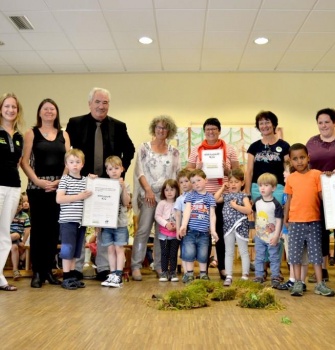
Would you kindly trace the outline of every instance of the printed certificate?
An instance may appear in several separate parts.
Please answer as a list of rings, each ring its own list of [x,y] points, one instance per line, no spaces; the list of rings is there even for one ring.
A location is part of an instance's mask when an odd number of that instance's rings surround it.
[[[321,181],[323,201],[324,212],[326,229],[328,230],[331,229],[335,229],[335,174],[328,176],[322,173],[321,177]]]
[[[224,174],[223,169],[223,149],[218,149],[214,150],[203,150],[202,153],[202,158],[203,166],[202,170],[206,173],[207,178],[211,179],[214,178],[223,178]]]
[[[84,204],[82,225],[85,226],[103,227],[110,228],[116,228],[118,219],[120,195],[120,184],[118,180],[102,178],[96,178],[92,179],[87,176],[87,184],[86,189],[93,192],[91,196],[84,200]]]

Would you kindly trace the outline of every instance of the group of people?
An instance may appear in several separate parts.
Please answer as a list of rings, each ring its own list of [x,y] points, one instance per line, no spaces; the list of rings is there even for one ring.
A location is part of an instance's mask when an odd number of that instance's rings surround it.
[[[154,255],[154,267],[160,281],[178,281],[176,266],[179,243],[184,271],[183,282],[194,280],[194,261],[198,259],[201,279],[208,279],[208,258],[215,240],[219,274],[227,287],[232,283],[235,240],[239,246],[242,262],[242,279],[248,279],[250,266],[248,247],[249,236],[248,215],[255,211],[256,230],[255,245],[255,281],[264,282],[264,263],[270,261],[273,288],[292,289],[292,295],[302,295],[304,278],[301,267],[303,246],[307,243],[308,258],[315,266],[316,294],[335,295],[323,282],[328,279],[327,262],[329,251],[329,234],[323,224],[320,177],[321,172],[331,173],[335,168],[335,110],[325,109],[317,113],[316,119],[320,134],[310,139],[306,146],[299,144],[289,145],[276,134],[279,119],[271,111],[262,111],[256,117],[256,127],[261,133],[261,139],[251,144],[248,150],[248,161],[245,173],[240,167],[236,150],[220,138],[221,124],[217,118],[208,118],[203,125],[205,140],[190,152],[186,169],[180,169],[180,152],[168,142],[177,133],[177,126],[169,116],[162,115],[152,120],[148,129],[153,140],[142,143],[137,151],[134,174],[133,203],[134,211],[138,218],[138,227],[133,244],[131,261],[132,279],[142,281],[141,269],[151,229],[155,224]],[[0,152],[4,166],[0,179],[0,290],[15,291],[16,287],[9,284],[3,274],[3,268],[11,248],[10,225],[18,207],[21,186],[18,169],[20,163],[29,180],[27,190],[30,206],[30,250],[33,274],[30,287],[41,288],[45,281],[69,289],[84,288],[85,284],[80,281],[85,257],[84,242],[84,229],[81,225],[83,200],[93,194],[85,189],[85,177],[108,177],[120,182],[120,206],[117,229],[97,228],[97,277],[104,286],[118,287],[122,285],[122,272],[124,265],[124,245],[128,242],[127,219],[127,207],[130,201],[130,187],[123,179],[135,153],[135,148],[128,134],[126,124],[107,115],[110,101],[110,94],[107,89],[95,88],[90,92],[88,102],[90,113],[69,119],[66,130],[61,130],[59,109],[55,101],[49,98],[42,101],[37,110],[36,125],[25,133],[24,139],[19,130],[22,120],[22,107],[15,94],[4,94],[0,100]],[[222,149],[223,178],[207,179],[204,170],[203,151]],[[281,246],[280,237],[283,221],[288,230],[288,260],[292,267],[289,281],[281,284],[280,267]],[[63,260],[63,282],[51,272],[59,238],[62,242],[60,255]],[[307,198],[303,188],[307,173],[314,181]],[[284,164],[289,161],[292,173],[284,184]],[[283,215],[283,198],[288,198]]]

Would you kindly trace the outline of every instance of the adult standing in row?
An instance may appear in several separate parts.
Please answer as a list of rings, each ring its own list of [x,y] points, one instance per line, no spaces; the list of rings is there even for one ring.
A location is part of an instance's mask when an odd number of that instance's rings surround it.
[[[59,109],[55,101],[47,97],[39,104],[37,112],[37,121],[35,126],[27,131],[24,138],[24,149],[22,163],[22,167],[29,180],[28,182],[27,193],[29,200],[31,221],[30,250],[33,274],[31,282],[31,287],[36,288],[41,288],[46,279],[51,284],[57,285],[61,282],[52,274],[52,270],[57,250],[57,246],[59,239],[59,216],[60,208],[56,201],[56,191],[61,177],[64,171],[64,156],[66,151],[70,149],[70,142],[67,132],[61,130]]]
[[[257,183],[258,177],[264,173],[269,173],[273,174],[277,177],[278,183],[273,195],[281,204],[283,200],[284,180],[283,172],[284,170],[284,161],[289,159],[288,153],[290,145],[285,141],[279,138],[275,128],[278,126],[278,119],[276,115],[270,111],[262,111],[256,115],[256,127],[260,132],[263,137],[250,145],[247,151],[248,155],[247,162],[247,167],[245,181],[245,192],[251,195],[253,202],[260,194]]]
[[[335,110],[330,108],[326,108],[318,111],[316,115],[316,120],[319,131],[319,134],[314,136],[309,139],[306,145],[310,159],[310,168],[319,170],[323,172],[333,172],[335,169]],[[329,239],[330,231],[325,229],[324,218],[322,221],[323,226],[322,235],[322,253],[323,257],[322,272],[322,279],[327,281],[329,277],[327,266],[328,261],[330,238]],[[309,282],[316,282],[315,275],[309,277]]]
[[[134,173],[134,197],[133,206],[135,214],[139,208],[138,229],[133,244],[131,264],[132,274],[133,281],[142,281],[142,276],[140,271],[146,252],[148,238],[152,227],[155,221],[154,217],[157,204],[160,200],[161,189],[166,179],[176,179],[178,173],[180,169],[179,150],[168,144],[168,140],[173,138],[177,131],[176,123],[168,116],[162,115],[153,119],[149,126],[150,135],[153,136],[153,140],[142,144],[137,153],[136,163]],[[154,264],[157,274],[161,274],[161,251],[160,247],[158,225],[156,224],[154,244]]]
[[[21,159],[23,143],[23,138],[17,127],[22,123],[23,110],[21,105],[16,96],[12,93],[6,93],[0,97],[0,153],[2,168],[0,172],[0,290],[5,291],[14,291],[18,290],[15,286],[8,284],[3,272],[12,244],[10,233],[10,226],[17,209],[20,197],[20,186],[21,186],[18,168]]]
[[[223,183],[228,181],[228,177],[230,171],[239,167],[239,163],[236,151],[233,146],[229,145],[223,140],[219,138],[221,130],[221,126],[220,121],[216,118],[209,118],[203,123],[203,128],[205,135],[205,140],[198,146],[194,147],[191,151],[188,161],[187,168],[192,169],[202,169],[203,165],[202,158],[202,150],[210,150],[223,149],[223,161],[222,159],[224,177],[219,179],[208,179],[206,186],[206,190],[214,195],[222,186]],[[225,245],[223,235],[223,217],[222,213],[223,203],[218,203],[215,209],[216,217],[216,231],[219,238],[216,242],[216,248],[218,263],[218,268],[221,278],[225,279]]]
[[[96,174],[100,177],[107,177],[106,170],[104,164],[105,159],[113,155],[121,158],[124,169],[122,177],[124,177],[136,150],[128,134],[126,124],[118,120],[107,115],[109,108],[111,97],[110,92],[106,89],[95,87],[90,91],[88,101],[90,113],[81,116],[70,118],[66,129],[70,137],[71,146],[82,150],[85,155],[85,164],[81,172],[82,176],[87,176],[89,173]],[[98,238],[96,263],[98,272],[97,279],[104,281],[110,273],[106,247],[102,247]],[[76,266],[76,270],[82,272],[84,261],[84,252],[79,260],[77,260]]]

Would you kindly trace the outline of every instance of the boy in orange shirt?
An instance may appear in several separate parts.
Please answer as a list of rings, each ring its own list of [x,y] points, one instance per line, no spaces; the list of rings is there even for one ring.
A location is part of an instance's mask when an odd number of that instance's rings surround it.
[[[291,164],[296,171],[290,175],[287,179],[284,191],[288,196],[284,212],[284,224],[288,226],[289,232],[289,261],[293,265],[295,280],[291,294],[293,296],[303,296],[303,285],[300,277],[301,273],[302,256],[305,241],[307,242],[307,246],[309,261],[313,264],[317,281],[314,291],[317,294],[325,296],[334,296],[334,291],[327,287],[322,280],[322,259],[321,239],[322,233],[320,211],[320,207],[322,198],[320,177],[321,171],[314,169],[309,169],[309,158],[308,151],[305,145],[297,143],[290,147],[289,153]]]

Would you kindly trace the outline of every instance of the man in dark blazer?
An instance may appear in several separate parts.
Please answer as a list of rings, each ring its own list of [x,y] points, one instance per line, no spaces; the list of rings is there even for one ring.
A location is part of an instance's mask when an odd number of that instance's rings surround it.
[[[110,101],[110,92],[102,88],[93,88],[89,95],[89,105],[90,113],[82,116],[70,118],[66,130],[69,135],[72,147],[80,149],[85,153],[85,164],[81,172],[82,175],[86,176],[90,173],[96,173],[94,169],[95,147],[95,134],[98,121],[100,124],[102,136],[103,153],[101,157],[103,163],[101,173],[96,175],[100,177],[108,177],[105,170],[104,161],[108,156],[116,155],[121,158],[124,169],[123,178],[134,156],[135,150],[133,143],[129,137],[127,130],[126,124],[107,115]],[[109,265],[107,255],[107,247],[102,247],[98,242],[98,248],[96,260],[97,269],[98,273],[97,278],[100,280],[105,280],[106,274],[109,274]],[[84,260],[83,254],[76,264],[76,270],[82,271]],[[77,276],[82,278],[82,275]]]

